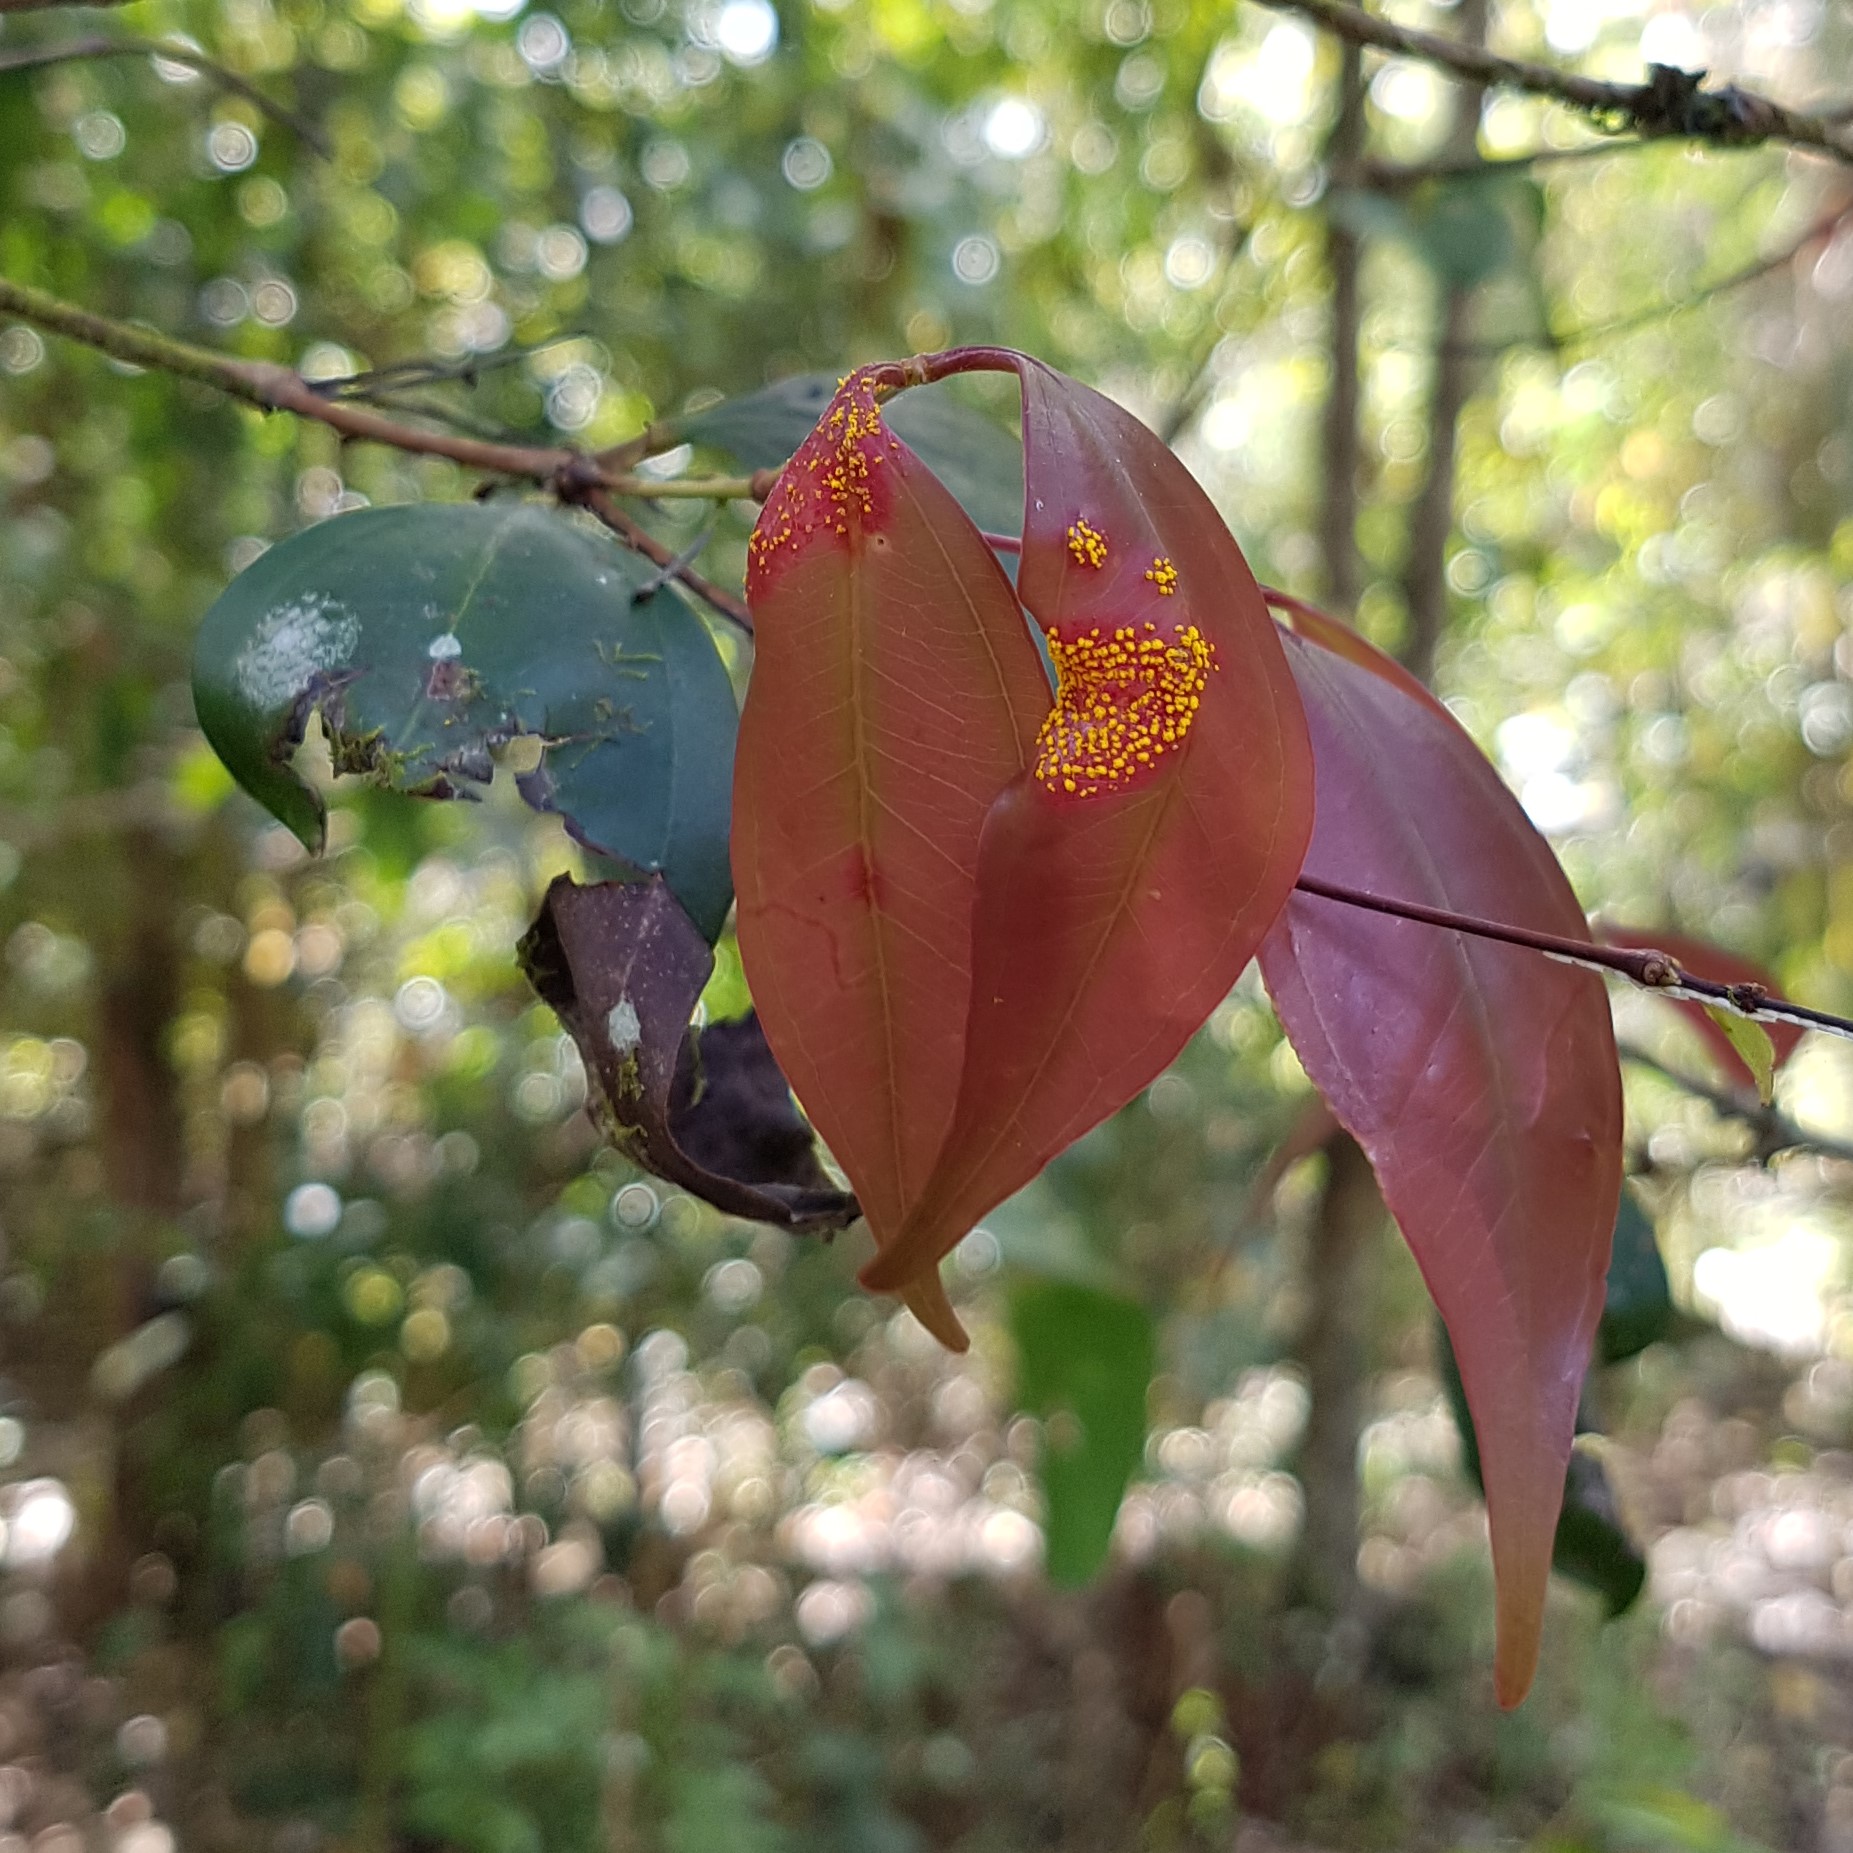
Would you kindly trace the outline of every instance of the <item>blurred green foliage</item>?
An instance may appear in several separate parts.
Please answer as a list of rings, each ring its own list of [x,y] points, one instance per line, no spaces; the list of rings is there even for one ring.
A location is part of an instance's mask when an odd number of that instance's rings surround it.
[[[572,845],[498,779],[480,806],[419,805],[303,762],[332,807],[318,862],[232,788],[198,731],[186,674],[200,616],[261,552],[347,508],[465,500],[475,484],[452,464],[361,444],[0,324],[0,1809],[44,1853],[75,1828],[120,1848],[780,1849],[1269,1848],[1280,1830],[1330,1846],[1610,1850],[1853,1845],[1853,1733],[1844,1658],[1853,1383],[1844,1169],[1803,1156],[1759,1166],[1749,1133],[1650,1069],[1630,1067],[1632,1353],[1591,1385],[1621,1537],[1652,1548],[1652,1599],[1605,1629],[1588,1595],[1558,1591],[1538,1693],[1511,1718],[1491,1707],[1485,1551],[1414,1268],[1386,1234],[1364,1279],[1357,1601],[1333,1616],[1294,1596],[1309,1390],[1293,1356],[1318,1277],[1319,1155],[1269,1169],[1307,1094],[1259,991],[1244,983],[1169,1074],[961,1248],[950,1273],[976,1348],[956,1362],[853,1289],[854,1252],[725,1219],[598,1148],[572,1044],[517,977],[512,948]],[[1853,1008],[1853,493],[1844,237],[1797,243],[1839,197],[1826,169],[1779,153],[1626,148],[1372,197],[1321,169],[1336,52],[1266,9],[1157,0],[491,0],[138,0],[111,15],[7,14],[0,58],[92,33],[183,34],[319,132],[331,154],[232,88],[137,55],[0,70],[0,274],[199,343],[331,379],[404,363],[381,403],[475,432],[604,447],[665,423],[703,462],[756,461],[721,401],[947,341],[1007,340],[1112,391],[1176,437],[1266,580],[1319,592],[1317,424],[1333,365],[1323,241],[1334,216],[1365,236],[1359,623],[1392,648],[1410,631],[1401,569],[1428,463],[1439,288],[1474,288],[1439,687],[1519,790],[1593,908],[1729,943],[1820,1007]],[[1742,4],[1689,20],[1698,59],[1800,99],[1831,92],[1849,46],[1838,12]],[[1079,1494],[1089,1552],[1113,1525],[1111,1567],[1085,1590],[1051,1588],[1077,1522],[1053,1461],[1093,1352],[1144,1404]],[[1506,3],[1496,41],[1626,74],[1642,46],[1638,10]],[[1372,154],[1421,163],[1446,131],[1437,86],[1392,63],[1370,85]],[[737,584],[749,511],[638,510],[718,581]],[[1540,99],[1496,95],[1480,127],[1489,156],[1585,144],[1587,130]],[[1804,1049],[1777,1086],[1796,1118],[1845,1136],[1853,1089],[1837,1049]],[[1618,1000],[1623,1039],[1695,1075],[1704,1051],[1652,1000]],[[1008,508],[1008,455],[958,439],[968,501]],[[747,1002],[724,936],[708,1014]],[[750,652],[719,624],[713,640],[738,686]]]

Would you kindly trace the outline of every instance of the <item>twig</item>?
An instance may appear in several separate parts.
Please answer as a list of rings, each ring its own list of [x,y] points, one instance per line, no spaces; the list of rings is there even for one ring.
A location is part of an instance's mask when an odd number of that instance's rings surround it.
[[[1682,1090],[1707,1103],[1719,1116],[1737,1119],[1748,1125],[1756,1136],[1757,1155],[1765,1159],[1782,1150],[1804,1146],[1826,1157],[1853,1164],[1853,1143],[1808,1131],[1773,1106],[1765,1106],[1752,1094],[1723,1087],[1691,1075],[1668,1064],[1638,1045],[1623,1043],[1618,1050],[1622,1059],[1650,1069]]]
[[[409,388],[459,381],[473,387],[481,375],[519,364],[554,347],[583,338],[571,333],[558,335],[530,346],[512,349],[491,356],[475,356],[459,362],[446,362],[424,357],[403,360],[358,373],[315,380],[314,388],[330,397],[345,399],[377,399],[389,392],[400,392]]]
[[[1784,1023],[1853,1040],[1853,1021],[1776,997],[1758,984],[1728,984],[1699,977],[1663,951],[1623,949],[1502,924],[1418,903],[1371,894],[1302,874],[1296,885],[1300,891],[1325,900],[1536,951],[1576,966],[1620,976],[1659,995],[1719,1008],[1754,1021]]]
[[[1832,237],[1853,214],[1853,201],[1848,201],[1817,221],[1789,246],[1774,255],[1719,278],[1679,298],[1625,315],[1558,334],[1549,331],[1495,342],[1462,342],[1455,351],[1468,357],[1491,358],[1520,347],[1540,346],[1553,350],[1572,348],[1630,333],[1783,270],[1811,246]]]
[[[1630,141],[1620,137],[1597,140],[1565,148],[1543,148],[1512,156],[1489,158],[1473,154],[1444,155],[1431,161],[1403,164],[1368,159],[1332,175],[1334,190],[1349,189],[1391,195],[1405,192],[1435,180],[1479,181],[1526,173],[1539,166],[1627,154],[1651,145],[1643,140]]]
[[[199,50],[185,44],[141,38],[91,36],[59,44],[24,48],[0,55],[0,74],[61,64],[123,56],[143,55],[193,69],[221,87],[246,99],[267,116],[291,130],[324,159],[332,158],[332,148],[318,128],[270,97],[249,80]],[[36,5],[64,4],[66,0],[31,0]],[[0,0],[0,11],[18,10]],[[122,4],[126,0],[105,0],[109,4]]]
[[[668,576],[677,579],[750,637],[754,632],[753,617],[745,602],[694,571],[693,566],[619,508],[609,493],[593,485],[576,490],[567,485],[560,490],[563,499],[581,506],[653,562]]]
[[[110,7],[128,4],[130,0],[0,0],[0,14],[7,14],[77,6]]]
[[[1352,46],[1367,46],[1436,66],[1473,82],[1548,97],[1592,117],[1610,133],[1633,131],[1644,139],[1683,137],[1726,148],[1748,147],[1772,140],[1853,164],[1853,143],[1832,123],[1732,85],[1711,92],[1700,89],[1704,75],[1651,64],[1645,81],[1637,86],[1607,82],[1532,61],[1503,56],[1442,35],[1402,26],[1375,16],[1344,0],[1265,0],[1270,6],[1300,13]]]
[[[760,471],[748,476],[690,478],[671,481],[601,470],[593,459],[574,449],[492,441],[406,425],[367,406],[328,398],[298,372],[273,363],[243,360],[166,336],[152,329],[95,314],[30,286],[0,277],[0,313],[9,313],[133,365],[192,380],[267,411],[283,411],[330,427],[348,438],[379,443],[408,453],[441,456],[467,468],[562,489],[583,485],[634,498],[657,500],[760,500],[769,492],[777,472]]]

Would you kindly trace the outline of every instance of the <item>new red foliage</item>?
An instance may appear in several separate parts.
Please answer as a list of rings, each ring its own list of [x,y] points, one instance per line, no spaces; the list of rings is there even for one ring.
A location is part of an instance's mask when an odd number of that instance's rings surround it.
[[[900,1233],[863,1271],[866,1285],[891,1291],[931,1266],[987,1211],[1029,1181],[1055,1154],[1134,1096],[1164,1069],[1236,980],[1291,888],[1311,829],[1311,764],[1305,729],[1276,633],[1238,547],[1198,484],[1159,439],[1113,402],[1029,359],[1007,356],[1022,385],[1027,502],[1017,592],[1048,640],[1059,678],[1053,704],[1042,694],[1035,764],[1000,793],[983,826],[973,930],[973,991],[957,1108],[933,1177]]]
[[[1497,1695],[1508,1706],[1522,1698],[1535,1672],[1553,1541],[1579,1396],[1599,1318],[1621,1177],[1621,1093],[1608,1004],[1600,977],[1519,949],[1296,894],[1261,949],[1262,972],[1293,1045],[1315,1084],[1365,1150],[1450,1331],[1481,1449],[1498,1589]],[[1398,668],[1352,637],[1343,656],[1294,635],[1288,652],[1312,728],[1320,807],[1306,871],[1363,890],[1587,939],[1583,914],[1551,851],[1466,733]]]
[[[878,1243],[894,1238],[925,1185],[951,1122],[964,1050],[980,828],[994,796],[1029,763],[1049,684],[1007,578],[949,492],[882,423],[871,369],[850,376],[812,436],[787,466],[753,536],[747,588],[757,622],[757,652],[736,753],[732,849],[741,955],[768,1040],[810,1117],[854,1184]],[[947,1343],[964,1342],[947,1308],[931,1322]]]

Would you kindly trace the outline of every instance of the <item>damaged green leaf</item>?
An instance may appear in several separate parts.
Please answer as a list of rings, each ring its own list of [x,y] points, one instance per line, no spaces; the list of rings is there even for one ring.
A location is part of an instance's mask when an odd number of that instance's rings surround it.
[[[736,706],[727,673],[703,621],[672,587],[657,587],[651,563],[540,505],[512,502],[371,509],[331,518],[273,547],[230,585],[205,616],[195,653],[194,694],[201,729],[242,785],[314,851],[325,836],[325,803],[291,763],[312,715],[320,714],[336,772],[363,774],[390,788],[429,798],[474,798],[493,776],[496,751],[521,735],[544,742],[539,763],[517,781],[534,807],[558,812],[586,848],[643,873],[660,871],[710,941],[719,933],[732,898],[727,843]]]

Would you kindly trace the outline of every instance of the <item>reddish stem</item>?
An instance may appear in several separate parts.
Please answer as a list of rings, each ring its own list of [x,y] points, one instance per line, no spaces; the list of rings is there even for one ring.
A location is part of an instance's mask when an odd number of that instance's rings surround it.
[[[1726,1009],[1752,1020],[1788,1023],[1853,1039],[1853,1021],[1769,995],[1764,987],[1754,984],[1728,984],[1699,977],[1663,951],[1615,948],[1583,940],[1506,925],[1413,902],[1371,894],[1302,874],[1296,885],[1303,892],[1325,900],[1525,948],[1574,964],[1619,975],[1660,994]]]

